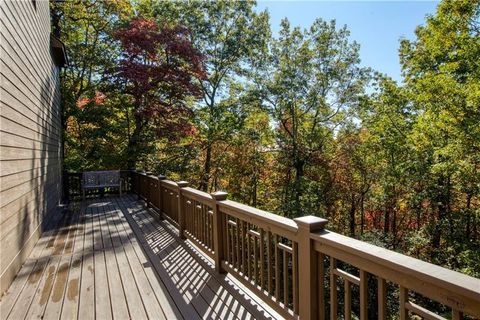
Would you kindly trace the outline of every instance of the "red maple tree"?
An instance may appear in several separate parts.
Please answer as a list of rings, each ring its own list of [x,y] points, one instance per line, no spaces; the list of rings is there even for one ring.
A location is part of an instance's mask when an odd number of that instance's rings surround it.
[[[118,64],[113,73],[116,82],[127,94],[131,95],[135,119],[135,128],[129,139],[128,147],[129,159],[129,166],[134,167],[143,146],[147,143],[142,137],[146,130],[153,130],[157,136],[173,139],[185,134],[190,134],[195,131],[188,120],[192,112],[185,102],[192,97],[200,97],[201,91],[197,79],[203,79],[206,75],[202,65],[203,55],[191,44],[189,31],[181,26],[159,26],[155,21],[141,18],[134,18],[127,26],[116,31],[113,36],[121,43],[122,53]]]

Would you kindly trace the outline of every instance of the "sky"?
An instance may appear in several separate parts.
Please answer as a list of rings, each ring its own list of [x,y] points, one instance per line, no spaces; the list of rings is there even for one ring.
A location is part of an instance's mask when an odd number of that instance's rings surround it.
[[[346,24],[351,33],[350,39],[357,41],[360,45],[360,55],[363,66],[367,66],[386,74],[401,83],[401,71],[398,53],[400,38],[415,39],[414,31],[417,26],[425,23],[425,17],[429,14],[434,14],[439,1],[311,1],[297,1],[293,0],[285,1],[264,1],[258,0],[257,10],[262,11],[266,9],[270,12],[271,29],[274,35],[278,33],[281,19],[288,17],[291,26],[299,26],[307,29],[317,17],[326,20],[336,19],[338,27]]]

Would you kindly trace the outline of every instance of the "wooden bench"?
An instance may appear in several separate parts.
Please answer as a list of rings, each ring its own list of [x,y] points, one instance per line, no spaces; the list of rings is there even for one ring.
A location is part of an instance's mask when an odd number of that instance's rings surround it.
[[[83,199],[85,199],[85,194],[87,189],[93,189],[108,188],[113,187],[119,189],[119,194],[122,195],[122,186],[120,174],[120,171],[91,171],[83,172],[82,179],[82,187]]]

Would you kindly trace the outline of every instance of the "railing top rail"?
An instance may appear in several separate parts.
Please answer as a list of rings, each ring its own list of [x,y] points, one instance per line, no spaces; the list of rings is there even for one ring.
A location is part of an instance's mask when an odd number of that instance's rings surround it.
[[[470,276],[402,254],[358,240],[326,230],[311,234],[311,239],[321,244],[329,246],[340,251],[347,252],[367,260],[373,264],[376,264],[402,274],[419,279],[417,287],[421,293],[421,288],[433,284],[437,287],[445,288],[449,291],[471,299],[477,301],[480,309],[480,280]],[[409,289],[416,291],[415,287]]]
[[[189,187],[184,187],[186,188],[182,188],[182,193],[188,197],[191,197],[203,203],[210,205],[212,204],[213,200],[212,196],[208,193]]]
[[[169,180],[159,180],[161,181],[161,185],[173,191],[177,191],[178,187],[177,183],[173,181]]]
[[[227,213],[238,213],[245,216],[246,221],[259,224],[259,226],[267,230],[271,228],[276,233],[282,236],[286,236],[292,240],[295,240],[298,229],[296,222],[291,219],[284,217],[246,205],[230,200],[226,200],[218,203],[221,210]]]

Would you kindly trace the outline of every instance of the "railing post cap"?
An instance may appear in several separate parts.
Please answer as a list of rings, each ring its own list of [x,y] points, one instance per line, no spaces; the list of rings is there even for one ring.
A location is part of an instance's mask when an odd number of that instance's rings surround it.
[[[178,187],[183,188],[188,186],[188,182],[186,181],[180,181],[178,182],[177,183]]]
[[[298,224],[299,228],[306,229],[311,232],[324,229],[325,225],[329,222],[327,221],[329,220],[315,216],[308,215],[310,216],[306,216],[295,218],[294,217],[294,221]]]
[[[159,180],[165,180],[166,178],[166,176],[162,174],[160,174],[157,176]]]
[[[211,193],[212,198],[217,201],[222,201],[227,199],[228,193],[223,191],[217,191],[213,193]]]

